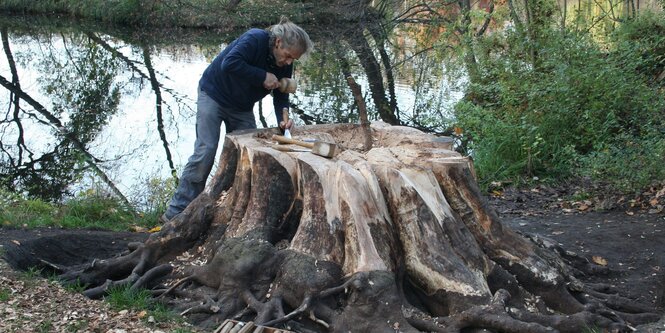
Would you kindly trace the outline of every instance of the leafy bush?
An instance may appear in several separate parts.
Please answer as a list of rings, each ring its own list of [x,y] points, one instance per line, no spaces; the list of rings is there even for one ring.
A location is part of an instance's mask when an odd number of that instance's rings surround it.
[[[623,64],[625,68],[639,72],[646,76],[649,82],[665,88],[665,13],[647,12],[632,19],[627,21],[623,24],[613,33],[612,38],[614,42],[614,51],[618,60]]]
[[[520,179],[532,176],[549,177],[561,180],[571,176],[588,175],[608,181],[624,191],[640,187],[663,178],[665,164],[663,160],[665,99],[652,79],[652,74],[642,70],[660,58],[644,55],[660,49],[662,40],[644,33],[645,42],[639,47],[616,40],[617,47],[608,53],[587,36],[551,30],[544,33],[534,55],[532,47],[523,42],[526,37],[518,31],[508,31],[503,35],[497,34],[480,41],[478,56],[481,77],[470,84],[465,99],[456,106],[457,125],[465,130],[464,141],[474,159],[481,181]],[[663,24],[656,20],[637,21],[642,32],[648,24]],[[625,33],[616,36],[630,36],[631,40],[639,38],[639,34]]]

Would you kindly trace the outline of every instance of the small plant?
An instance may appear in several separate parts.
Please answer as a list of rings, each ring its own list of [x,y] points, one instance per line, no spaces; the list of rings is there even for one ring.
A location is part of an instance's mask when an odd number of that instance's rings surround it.
[[[52,321],[47,319],[37,325],[36,330],[36,332],[40,332],[38,333],[45,332],[43,333],[51,332],[53,329],[53,325]]]
[[[587,327],[581,332],[584,333],[599,333],[603,331],[603,330],[596,327]]]
[[[585,191],[576,191],[571,197],[570,199],[574,201],[580,201],[589,199],[593,197],[594,196],[590,193]]]
[[[30,267],[29,269],[23,272],[22,271],[22,276],[24,279],[31,280],[41,277],[42,271],[39,269],[35,267]]]
[[[67,291],[75,293],[81,293],[85,291],[86,290],[86,286],[78,281],[75,283],[74,283],[63,285],[63,286]]]
[[[149,291],[144,289],[136,290],[132,290],[129,286],[119,287],[111,288],[107,297],[106,300],[111,306],[111,308],[117,311],[131,309],[141,311],[147,311],[147,315],[145,319],[151,317],[157,322],[174,322],[178,323],[183,322],[183,319],[172,312],[163,304],[155,301]],[[181,331],[185,332],[189,331]]]
[[[84,331],[84,330],[88,325],[88,321],[86,320],[77,320],[65,326],[65,331],[68,332],[77,332]]]
[[[156,322],[167,322],[184,323],[183,317],[176,315],[173,311],[169,310],[167,306],[161,303],[155,302],[151,302],[151,308],[150,315],[154,318]]]
[[[149,292],[145,289],[133,290],[129,287],[115,287],[110,289],[109,294],[106,298],[107,302],[111,305],[112,309],[116,310],[133,309],[143,310],[148,309],[151,296]]]
[[[8,300],[9,300],[11,294],[9,290],[4,288],[3,288],[1,289],[0,290],[0,302],[5,302]]]

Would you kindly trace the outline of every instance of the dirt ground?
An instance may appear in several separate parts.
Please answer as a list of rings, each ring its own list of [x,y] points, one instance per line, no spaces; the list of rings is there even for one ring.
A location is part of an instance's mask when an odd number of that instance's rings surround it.
[[[618,198],[596,198],[579,201],[566,200],[571,194],[571,189],[561,190],[543,187],[526,190],[497,189],[488,197],[490,205],[495,209],[505,224],[521,233],[532,233],[555,240],[566,249],[607,268],[607,274],[588,277],[585,281],[613,284],[623,295],[657,307],[662,312],[665,307],[665,213],[662,208],[665,189],[651,193],[641,203],[639,199],[625,200]],[[56,283],[45,280],[38,283],[25,282],[23,276],[0,259],[0,332],[36,331],[47,319],[52,330],[39,330],[45,332],[61,332],[76,323],[85,323],[86,330],[94,332],[153,332],[172,331],[174,327],[149,321],[145,314],[110,310],[105,302],[91,301],[74,292],[64,290]],[[57,229],[23,230],[0,228],[0,246],[7,248],[19,245],[28,251],[40,252],[50,262],[58,264],[85,262],[91,258],[101,258],[119,254],[130,241],[142,241],[147,234],[89,231],[69,231]],[[14,266],[27,267],[31,262],[7,258]],[[98,321],[101,312],[105,318],[115,319],[102,322]],[[62,239],[67,239],[68,248],[62,248]],[[55,303],[57,307],[42,306],[48,302]]]

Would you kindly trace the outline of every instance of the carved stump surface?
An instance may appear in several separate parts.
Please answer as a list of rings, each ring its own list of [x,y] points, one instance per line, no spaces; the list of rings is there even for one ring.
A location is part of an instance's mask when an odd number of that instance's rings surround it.
[[[291,131],[294,138],[319,140],[337,144],[341,149],[330,160],[295,147],[287,152],[272,141],[273,129],[227,134],[217,171],[205,191],[189,207],[131,253],[66,273],[66,277],[89,283],[88,297],[102,296],[110,286],[120,284],[151,288],[193,321],[213,328],[228,319],[252,321],[260,325],[285,327],[297,332],[409,332],[424,331],[457,332],[470,327],[506,332],[578,332],[586,326],[618,329],[659,319],[660,315],[622,299],[610,307],[607,297],[576,279],[585,267],[573,267],[563,251],[547,241],[534,242],[503,226],[478,189],[471,160],[451,150],[451,141],[434,137],[411,128],[374,123],[371,127],[372,147],[367,151],[364,128],[349,124],[306,126]],[[169,272],[173,264],[182,279],[166,288],[150,281]],[[178,268],[178,258],[184,251],[201,258],[201,263]]]

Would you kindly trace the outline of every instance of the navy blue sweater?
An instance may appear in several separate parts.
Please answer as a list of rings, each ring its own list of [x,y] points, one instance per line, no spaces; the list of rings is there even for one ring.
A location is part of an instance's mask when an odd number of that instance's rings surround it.
[[[252,112],[254,104],[266,96],[270,91],[264,88],[263,84],[267,72],[271,72],[279,79],[292,76],[293,66],[289,65],[281,67],[275,65],[269,43],[270,34],[266,31],[259,29],[251,29],[229,44],[213,61],[205,70],[199,82],[200,88],[223,107],[234,109],[238,112]],[[288,95],[276,89],[273,92],[273,102],[278,122],[282,120],[282,108],[289,107]]]

